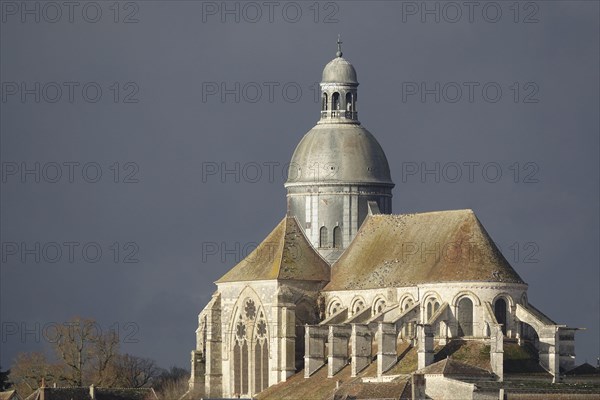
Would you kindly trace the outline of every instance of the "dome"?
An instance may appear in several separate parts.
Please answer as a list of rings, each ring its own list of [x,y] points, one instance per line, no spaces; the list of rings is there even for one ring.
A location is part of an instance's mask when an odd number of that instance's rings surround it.
[[[318,124],[305,135],[296,148],[291,160],[286,187],[298,185],[315,184],[346,184],[351,183],[393,186],[391,179],[388,161],[382,148],[373,135],[361,125],[355,124]]]
[[[322,83],[339,83],[358,84],[356,72],[352,64],[342,57],[340,56],[334,59],[327,64],[324,69],[322,75]]]

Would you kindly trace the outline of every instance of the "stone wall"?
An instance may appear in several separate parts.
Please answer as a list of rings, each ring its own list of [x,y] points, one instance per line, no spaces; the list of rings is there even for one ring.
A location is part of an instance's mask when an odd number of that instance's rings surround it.
[[[454,400],[458,399],[465,400],[469,400],[474,399],[473,394],[475,390],[475,385],[471,383],[467,383],[447,378],[440,375],[425,375],[425,394],[430,398],[438,400]]]
[[[337,303],[337,309],[348,307],[350,318],[359,311],[355,304],[362,303],[366,307],[371,309],[371,315],[375,316],[378,311],[377,307],[383,303],[388,307],[399,304],[401,311],[409,301],[413,303],[420,302],[421,308],[419,323],[428,323],[425,321],[427,302],[431,299],[436,299],[439,304],[448,303],[451,317],[457,315],[457,302],[464,296],[469,297],[473,303],[473,337],[489,337],[483,306],[484,302],[488,302],[493,305],[498,298],[504,298],[507,303],[507,325],[506,329],[508,337],[516,337],[517,331],[517,321],[515,317],[516,304],[524,301],[526,297],[527,284],[491,283],[479,283],[466,282],[462,283],[439,283],[406,287],[358,290],[331,291],[323,292],[325,297],[325,310],[327,317]],[[438,323],[433,328],[435,337],[439,340],[441,336],[457,337],[459,333],[456,318],[451,318],[443,327]],[[387,321],[384,316],[383,320]]]
[[[231,397],[237,394],[253,395],[264,388],[283,381],[296,372],[297,364],[303,367],[304,344],[303,335],[303,326],[297,326],[297,312],[301,324],[318,322],[318,293],[326,283],[322,282],[279,281],[272,280],[219,283],[217,292],[207,307],[200,313],[197,334],[196,353],[200,353],[206,358],[206,373],[205,386],[207,395]],[[190,386],[198,385],[199,379],[193,377],[190,381]],[[296,354],[297,336],[301,342],[298,344],[301,355]]]

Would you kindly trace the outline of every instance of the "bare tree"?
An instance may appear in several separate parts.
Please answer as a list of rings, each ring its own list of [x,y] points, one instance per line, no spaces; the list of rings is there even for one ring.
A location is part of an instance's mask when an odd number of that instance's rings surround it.
[[[24,396],[27,396],[40,387],[42,380],[49,384],[55,383],[59,384],[64,382],[63,375],[63,371],[60,365],[50,363],[43,353],[22,353],[18,354],[10,370],[9,379],[20,394]]]
[[[176,380],[165,383],[157,393],[159,398],[165,400],[179,400],[182,396],[188,392],[189,388],[189,377],[183,377]],[[199,398],[203,396],[203,391],[198,391],[193,394],[198,397],[193,398]]]
[[[92,350],[92,358],[94,377],[92,378],[96,385],[115,386],[110,384],[110,382],[115,380],[112,371],[111,364],[115,362],[118,358],[119,342],[117,334],[111,331],[104,334],[98,338]]]
[[[161,371],[153,360],[146,358],[139,357],[128,354],[117,355],[112,362],[111,374],[115,379],[112,384],[123,387],[138,388],[148,386],[158,376]]]
[[[63,361],[67,368],[66,378],[72,386],[82,386],[86,383],[104,383],[106,371],[112,359],[118,352],[118,336],[113,332],[103,333],[98,324],[94,320],[77,317],[57,328],[57,339],[54,344],[55,350],[59,359]]]
[[[3,372],[0,366],[0,392],[8,389],[10,386],[9,378],[10,370],[4,371]]]
[[[154,387],[159,397],[164,400],[178,400],[189,390],[189,371],[178,367],[173,366],[168,370],[163,370],[161,374],[157,378]],[[198,391],[195,396],[201,397],[204,394]]]
[[[56,332],[53,341],[58,363],[53,364],[48,361],[43,353],[24,353],[19,355],[11,369],[10,379],[22,394],[29,394],[40,386],[42,379],[48,384],[55,383],[70,386],[86,386],[92,383],[98,386],[139,388],[157,383],[157,378],[162,371],[153,360],[126,354],[119,354],[119,339],[117,333],[113,331],[103,332],[93,319],[75,318],[67,323],[56,326]]]

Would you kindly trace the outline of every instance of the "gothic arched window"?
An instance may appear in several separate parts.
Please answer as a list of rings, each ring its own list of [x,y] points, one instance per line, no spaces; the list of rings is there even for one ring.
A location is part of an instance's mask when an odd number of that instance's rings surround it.
[[[414,324],[415,324],[414,320],[410,320],[404,324],[401,329],[401,335],[406,338],[412,338],[414,335]],[[402,304],[401,308],[402,312],[405,312],[414,305],[414,301],[411,297],[407,297],[400,303]]]
[[[457,311],[458,329],[458,336],[473,336],[473,304],[472,300],[467,297],[463,297],[458,303]]]
[[[427,302],[426,307],[426,319],[425,323],[427,323],[437,311],[440,307],[440,303],[434,298],[430,298]]]
[[[233,393],[237,396],[245,396],[263,391],[269,386],[269,329],[264,310],[258,298],[244,298],[239,301],[234,312],[234,322],[232,326],[231,338],[232,378]]]
[[[386,307],[386,303],[385,299],[381,298],[375,302],[373,309],[373,315],[376,315],[381,313]]]
[[[496,319],[499,324],[502,324],[502,330],[503,334],[506,334],[507,312],[507,304],[505,298],[498,298],[494,305],[494,314]]]
[[[335,314],[342,309],[342,306],[340,302],[336,299],[330,303],[328,311],[328,316],[334,315]]]
[[[265,389],[270,385],[268,383],[269,379],[269,367],[268,363],[269,359],[269,344],[267,338],[267,326],[265,320],[260,320],[256,326],[256,335],[254,369],[255,383],[254,392],[258,393]]]
[[[352,315],[354,315],[360,312],[365,309],[365,304],[363,299],[359,298],[353,302],[352,307]]]
[[[410,297],[404,300],[404,304],[402,308],[402,311],[406,311],[407,310],[411,307],[413,306],[414,302]]]
[[[246,326],[243,321],[241,314],[235,328],[235,335],[233,351],[234,377],[234,390],[236,394],[243,394],[248,393],[248,347],[246,335],[247,331]]]

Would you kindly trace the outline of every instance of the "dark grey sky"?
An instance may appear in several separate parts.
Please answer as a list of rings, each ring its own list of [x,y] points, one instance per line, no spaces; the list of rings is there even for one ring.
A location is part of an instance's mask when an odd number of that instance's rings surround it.
[[[53,326],[78,315],[95,318],[103,329],[120,329],[123,350],[155,359],[163,366],[188,366],[198,314],[216,288],[212,283],[236,263],[236,254],[212,252],[213,246],[244,251],[264,238],[285,214],[284,168],[300,138],[317,122],[319,106],[313,93],[324,65],[334,57],[337,34],[342,33],[344,56],[356,66],[359,80],[359,113],[362,123],[375,135],[387,153],[394,182],[394,212],[399,213],[472,208],[519,274],[529,283],[529,301],[560,323],[588,329],[577,334],[577,362],[594,362],[600,352],[599,231],[599,3],[595,1],[552,1],[480,3],[472,9],[459,3],[426,2],[428,9],[439,10],[439,22],[417,2],[368,1],[306,2],[276,2],[270,7],[259,3],[226,3],[240,16],[225,13],[221,2],[151,1],[81,3],[71,11],[59,1],[60,12],[42,2],[2,1],[1,56],[2,265],[0,272],[2,334],[0,364],[7,368],[19,351],[47,349]],[[234,174],[202,175],[213,167],[241,170],[239,183]],[[437,183],[435,173],[420,175],[423,169],[436,170],[441,172]],[[235,94],[221,95],[222,83]],[[272,181],[266,164],[275,163]],[[103,255],[93,263],[98,248]],[[255,180],[257,163],[262,175]],[[99,87],[103,95],[94,102]]]

